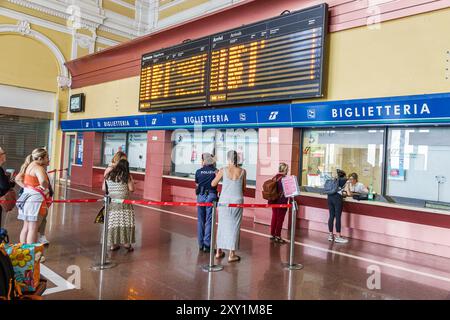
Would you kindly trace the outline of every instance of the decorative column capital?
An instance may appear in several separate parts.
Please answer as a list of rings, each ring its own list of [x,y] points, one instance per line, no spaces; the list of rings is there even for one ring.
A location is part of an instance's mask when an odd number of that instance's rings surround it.
[[[62,76],[58,76],[57,79],[58,87],[64,89],[70,88],[72,82],[70,77]]]
[[[17,26],[17,30],[20,34],[25,35],[29,35],[31,32],[31,27],[29,22],[25,20],[23,20],[19,22]]]

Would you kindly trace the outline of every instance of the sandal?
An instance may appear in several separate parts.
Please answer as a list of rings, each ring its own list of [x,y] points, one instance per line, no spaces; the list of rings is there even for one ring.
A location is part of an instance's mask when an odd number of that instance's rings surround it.
[[[125,249],[129,252],[133,252],[134,250],[134,249],[131,245],[129,246],[124,246]]]
[[[116,251],[120,249],[120,246],[111,246],[110,249],[110,251]]]
[[[225,256],[225,252],[222,251],[219,255],[216,254],[215,258],[218,259],[224,258]]]
[[[228,260],[229,263],[233,262],[237,262],[241,260],[240,256],[235,255],[234,257],[230,259],[229,257]]]

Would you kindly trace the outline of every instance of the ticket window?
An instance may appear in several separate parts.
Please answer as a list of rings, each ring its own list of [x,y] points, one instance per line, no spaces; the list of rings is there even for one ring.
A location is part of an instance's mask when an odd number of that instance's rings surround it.
[[[111,162],[113,157],[118,151],[123,151],[121,152],[127,153],[127,147],[126,149],[127,141],[127,133],[105,133],[103,137],[103,141],[102,164],[107,167]]]
[[[384,129],[362,129],[318,129],[304,130],[303,137],[302,183],[302,185],[308,191],[317,191],[323,187],[327,178],[336,176],[336,169],[343,169],[348,175],[354,172],[358,174],[360,182],[367,186],[372,185],[375,192],[380,194],[382,189],[383,157],[384,145],[383,147],[384,135]]]
[[[147,132],[132,132],[128,133],[104,133],[103,138],[102,165],[107,167],[111,162],[113,157],[119,150],[127,154],[127,159],[129,163],[130,170],[135,171],[140,171],[144,172],[146,167],[147,143]]]
[[[145,172],[146,165],[147,145],[147,132],[142,132],[138,133],[128,133],[128,143],[127,147],[128,153],[127,153],[130,169],[132,170]]]
[[[226,165],[226,155],[229,150],[235,150],[238,154],[238,164],[247,171],[247,185],[255,185],[256,181],[256,171],[258,148],[258,132],[254,129],[234,129],[218,130],[212,129],[198,132],[183,130],[179,130],[174,132],[172,136],[173,145],[172,154],[172,175],[189,178],[195,178],[195,171],[201,167],[201,154],[207,152],[215,155],[217,160],[216,167],[221,168]]]
[[[402,202],[402,199],[409,203],[412,201],[421,203],[425,202],[425,206],[433,207],[437,203],[441,204],[445,203],[450,204],[450,168],[448,164],[450,163],[450,143],[448,138],[450,134],[450,127],[410,127],[408,128],[390,128],[388,135],[388,158],[386,174],[386,194],[392,198],[397,202]],[[446,205],[444,208],[448,210],[450,206]],[[434,207],[438,209],[442,208],[438,206]]]

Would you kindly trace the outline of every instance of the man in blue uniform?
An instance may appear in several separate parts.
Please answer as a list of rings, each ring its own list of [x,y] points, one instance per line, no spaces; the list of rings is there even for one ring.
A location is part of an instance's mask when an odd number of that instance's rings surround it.
[[[202,153],[202,168],[197,170],[195,175],[197,200],[198,203],[207,203],[217,201],[217,188],[211,186],[211,182],[214,180],[217,171],[214,158],[210,153]],[[212,207],[202,207],[198,207],[198,237],[199,251],[208,252],[210,251],[211,230]]]

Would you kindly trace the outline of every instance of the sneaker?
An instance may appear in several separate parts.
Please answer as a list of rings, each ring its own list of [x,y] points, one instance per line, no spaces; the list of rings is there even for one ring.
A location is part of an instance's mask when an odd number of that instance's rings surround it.
[[[41,256],[40,261],[40,263],[44,263],[46,261],[45,256]]]
[[[275,241],[276,239],[276,237],[275,236],[271,236],[270,239],[270,241]]]
[[[348,243],[348,240],[342,237],[336,237],[335,240],[336,243],[341,243],[345,244],[343,243]]]
[[[280,237],[275,237],[275,242],[282,244],[284,244],[287,242],[285,240]]]
[[[40,236],[38,240],[38,242],[44,245],[48,245],[49,243],[50,242],[46,239],[45,235],[41,236]]]
[[[328,239],[328,241],[332,242],[334,239],[334,235],[333,234],[329,234]]]
[[[203,247],[203,252],[208,253],[210,253],[210,247],[206,246]]]

